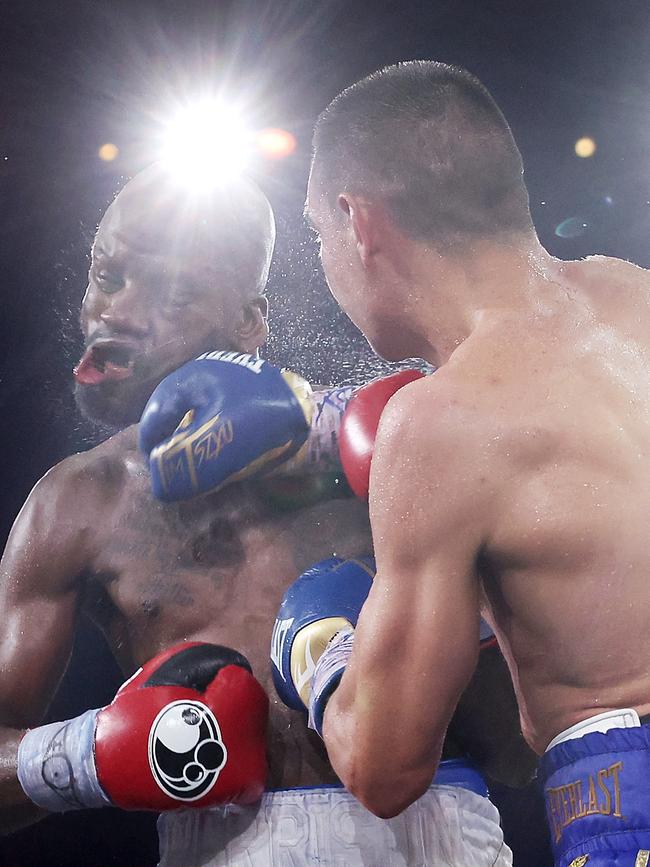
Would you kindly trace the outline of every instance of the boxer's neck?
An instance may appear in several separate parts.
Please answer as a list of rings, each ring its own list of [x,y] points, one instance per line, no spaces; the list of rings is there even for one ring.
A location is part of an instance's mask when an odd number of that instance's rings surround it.
[[[406,268],[401,269],[401,286],[396,286],[396,309],[401,310],[400,326],[413,336],[413,354],[424,358],[437,367],[448,361],[453,352],[475,331],[486,316],[542,314],[557,307],[565,298],[561,284],[562,262],[552,257],[535,238],[526,237],[523,243],[499,244],[479,242],[453,255],[442,255],[437,251],[423,245],[412,251]]]

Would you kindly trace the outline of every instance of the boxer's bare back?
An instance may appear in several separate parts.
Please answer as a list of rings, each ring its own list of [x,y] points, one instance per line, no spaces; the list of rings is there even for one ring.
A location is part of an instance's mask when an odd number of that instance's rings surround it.
[[[532,288],[539,299],[531,315],[486,315],[481,324],[426,386],[436,403],[456,404],[465,432],[458,440],[461,451],[473,440],[474,454],[458,454],[458,472],[489,492],[490,516],[485,525],[486,538],[478,562],[483,586],[504,653],[511,659],[525,735],[540,753],[554,735],[588,716],[614,708],[635,707],[641,715],[650,712],[650,672],[644,640],[650,626],[648,519],[650,512],[650,274],[638,267],[616,260],[594,257],[584,261],[556,263],[555,280]]]

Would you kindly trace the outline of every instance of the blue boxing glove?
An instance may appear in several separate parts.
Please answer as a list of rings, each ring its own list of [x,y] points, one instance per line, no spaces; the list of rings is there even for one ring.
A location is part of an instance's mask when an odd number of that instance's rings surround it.
[[[271,649],[272,674],[276,693],[289,708],[309,712],[309,726],[322,735],[323,718],[327,701],[338,685],[351,654],[354,640],[354,632],[361,609],[370,591],[375,574],[375,562],[372,556],[344,560],[334,557],[321,561],[302,574],[288,589],[281,604],[272,632]],[[494,634],[488,624],[481,618],[480,629],[480,649],[495,645]]]
[[[375,572],[375,565],[372,556],[346,560],[334,557],[320,562],[304,573],[290,586],[281,604],[273,630],[271,654],[273,680],[279,696],[286,705],[292,708],[309,712],[310,726],[321,734],[324,711],[327,701],[340,680],[351,651],[354,631],[360,611],[370,590]]]
[[[168,501],[182,500],[217,489],[227,483],[264,474],[296,454],[308,438],[312,411],[311,390],[307,382],[295,373],[284,371],[261,359],[237,352],[209,352],[186,364],[162,380],[149,399],[139,424],[139,447],[148,459],[154,497]]]

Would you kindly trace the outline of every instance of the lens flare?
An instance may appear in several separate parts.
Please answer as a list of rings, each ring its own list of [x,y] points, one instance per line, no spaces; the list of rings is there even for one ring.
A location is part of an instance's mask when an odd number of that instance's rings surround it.
[[[295,137],[289,132],[285,130],[277,128],[269,128],[260,131],[257,136],[257,145],[260,151],[266,156],[275,159],[281,159],[290,155],[295,151],[297,144]]]
[[[571,239],[584,235],[589,227],[587,221],[581,217],[570,217],[561,222],[555,229],[555,236],[565,239]]]
[[[161,162],[180,179],[191,185],[199,186],[225,180],[239,173],[244,169],[251,150],[251,135],[237,110],[219,101],[207,100],[183,107],[166,125],[160,157]]]
[[[576,155],[582,158],[589,158],[596,152],[597,146],[594,140],[589,137],[582,137],[575,142],[575,151]]]
[[[119,154],[119,149],[114,143],[104,143],[98,150],[98,155],[101,160],[107,162],[111,162],[115,160]]]

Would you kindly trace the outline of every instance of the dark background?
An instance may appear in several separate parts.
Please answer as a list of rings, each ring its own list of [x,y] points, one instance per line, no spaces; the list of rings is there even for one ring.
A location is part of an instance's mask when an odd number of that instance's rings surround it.
[[[3,540],[30,488],[46,469],[72,451],[91,447],[102,435],[77,417],[71,395],[71,368],[81,349],[75,319],[84,287],[89,242],[101,214],[121,184],[153,159],[151,141],[171,100],[213,82],[244,99],[254,126],[283,126],[298,137],[297,152],[282,162],[257,166],[260,181],[276,210],[279,241],[270,283],[273,333],[267,355],[319,381],[360,380],[379,368],[360,336],[328,298],[313,247],[300,217],[308,167],[310,133],[316,115],[342,88],[385,64],[412,58],[436,59],[466,66],[483,80],[502,107],[523,152],[533,214],[544,246],[563,259],[600,252],[650,266],[650,5],[646,2],[541,2],[481,0],[376,2],[321,0],[317,2],[197,2],[100,2],[77,0],[0,3],[0,477],[2,484],[0,531]],[[69,865],[144,865],[156,863],[153,817],[107,811],[53,817],[0,843],[0,865],[63,867]],[[85,623],[79,634],[71,667],[49,717],[67,717],[109,701],[120,678],[100,638]],[[517,864],[549,864],[540,803],[534,785],[520,794],[494,788]],[[587,134],[598,143],[590,160],[575,156],[574,141]],[[99,161],[97,151],[104,142],[115,142],[121,153],[113,163]]]

